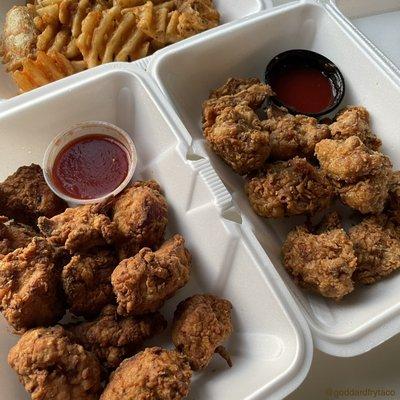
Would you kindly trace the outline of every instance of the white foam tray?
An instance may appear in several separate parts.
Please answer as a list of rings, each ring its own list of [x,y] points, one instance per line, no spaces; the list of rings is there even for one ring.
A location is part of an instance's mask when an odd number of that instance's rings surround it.
[[[269,6],[271,6],[270,1],[272,0],[214,0],[214,4],[221,14],[221,25],[215,29],[221,29],[222,26],[236,20],[247,17],[249,15],[256,13]],[[8,99],[18,94],[16,86],[2,64],[0,64],[0,102]],[[13,5],[23,5],[27,2],[24,0],[0,0],[0,30],[7,12]],[[207,37],[209,31],[199,34],[203,37]]]
[[[204,400],[281,399],[300,385],[307,373],[312,359],[312,340],[308,327],[295,303],[272,266],[263,268],[269,261],[252,235],[244,235],[240,224],[230,221],[230,196],[206,159],[191,161],[184,128],[147,74],[133,65],[115,63],[56,82],[41,89],[13,99],[0,112],[0,181],[19,166],[33,162],[40,163],[47,145],[55,135],[69,126],[85,120],[101,120],[116,124],[127,131],[135,142],[138,153],[138,166],[134,179],[157,179],[163,188],[170,207],[169,218],[169,233],[182,233],[194,258],[190,283],[168,302],[162,312],[170,318],[178,302],[196,292],[210,292],[230,299],[234,305],[234,321],[235,331],[228,345],[235,366],[230,370],[217,356],[205,372],[196,374],[189,399]],[[17,341],[17,337],[9,333],[5,321],[0,319],[0,400],[29,399],[14,373],[8,366],[6,360],[9,348]]]
[[[400,331],[400,273],[372,286],[360,288],[339,303],[333,302],[299,289],[294,284],[281,265],[280,253],[282,243],[288,231],[302,219],[263,220],[252,211],[243,190],[243,180],[232,172],[205,144],[201,129],[201,104],[208,96],[209,91],[225,82],[231,76],[257,76],[262,79],[266,65],[273,56],[283,51],[294,48],[303,48],[322,53],[338,65],[345,77],[347,90],[343,104],[363,104],[371,113],[374,130],[384,142],[383,150],[393,159],[395,167],[399,168],[400,150],[400,136],[398,132],[398,119],[400,99],[400,78],[372,48],[327,7],[315,1],[304,0],[263,12],[252,18],[231,25],[222,31],[210,33],[207,42],[194,38],[190,42],[182,43],[169,51],[160,51],[151,61],[148,69],[166,96],[173,104],[191,136],[187,142],[192,147],[192,153],[210,159],[213,166],[229,190],[241,214],[243,232],[253,232],[299,304],[311,328],[316,347],[330,354],[340,356],[352,356],[366,352]],[[262,266],[268,272],[271,268],[271,263],[266,261]]]

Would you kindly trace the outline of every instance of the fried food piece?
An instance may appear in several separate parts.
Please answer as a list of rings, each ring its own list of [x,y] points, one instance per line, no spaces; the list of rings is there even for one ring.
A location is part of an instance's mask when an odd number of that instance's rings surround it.
[[[19,341],[10,351],[8,357],[8,362],[11,367],[19,376],[20,381],[31,396],[32,400],[69,400],[73,399],[86,400],[97,400],[101,389],[101,367],[95,356],[86,350],[80,345],[75,343],[73,336],[59,326],[55,327],[33,329],[24,334]]]
[[[28,57],[34,56],[38,32],[33,21],[35,13],[34,7],[28,6],[14,6],[6,14],[3,30],[3,34],[1,46],[2,62],[7,65],[7,71],[14,71],[22,66],[22,61]]]
[[[264,169],[256,176],[250,179],[246,184],[246,193],[255,212],[262,217],[273,218],[281,218],[286,216],[304,214],[313,214],[329,206],[334,194],[333,188],[322,172],[307,161],[297,157],[293,159],[285,162],[281,161],[266,165]]]
[[[87,251],[94,247],[110,244],[116,235],[116,227],[104,213],[109,204],[90,204],[72,208],[68,208],[61,214],[57,215],[50,219],[45,217],[38,218],[38,225],[42,233],[47,237],[49,242],[55,246],[63,246],[72,253],[83,251]]]
[[[208,365],[212,358],[214,353],[220,354],[227,362],[231,368],[232,364],[229,355],[225,349],[221,344],[229,338],[233,330],[231,315],[232,309],[232,304],[227,300],[221,299],[212,295],[207,294],[203,295],[195,295],[185,300],[179,304],[174,314],[172,333],[173,342],[178,351],[182,352],[188,359],[191,366],[192,370],[196,371],[204,368]]]
[[[373,150],[379,150],[381,146],[381,141],[371,131],[368,112],[364,107],[356,106],[343,108],[335,117],[336,121],[329,126],[332,134],[332,138],[338,140],[344,140],[352,136],[357,136],[369,148]]]
[[[316,144],[322,140],[330,137],[330,131],[328,126],[324,124],[319,124],[315,118],[299,115],[295,116],[284,111],[279,113],[275,111],[273,107],[268,107],[267,114],[268,119],[262,121],[262,125],[270,134],[271,158],[278,160],[288,160],[296,156],[309,158],[313,156]]]
[[[122,317],[118,316],[116,306],[108,305],[103,310],[101,314],[96,320],[69,326],[68,330],[72,332],[78,339],[85,349],[95,354],[106,368],[115,369],[125,358],[130,357],[137,351],[138,347],[142,345],[144,341],[162,332],[167,327],[167,322],[159,312],[141,317]]]
[[[354,289],[353,284],[352,277],[357,265],[357,260],[352,243],[345,231],[341,228],[337,227],[331,221],[326,223],[321,233],[315,233],[305,226],[298,226],[289,233],[282,247],[283,263],[285,267],[297,284],[304,288],[310,289],[326,297],[340,300]]]
[[[117,297],[118,311],[119,315],[142,315],[147,313],[154,312],[160,308],[166,300],[172,297],[175,293],[187,283],[189,279],[191,260],[191,256],[189,252],[184,246],[184,238],[180,235],[176,235],[164,243],[159,250],[153,252],[148,248],[143,249],[133,257],[122,261],[113,272],[112,277],[112,284]]]
[[[0,309],[8,322],[16,331],[24,331],[32,327],[49,325],[58,321],[64,313],[65,309],[60,292],[60,272],[57,265],[55,250],[42,238],[36,237],[24,248],[20,248],[0,259]]]
[[[116,371],[111,375],[110,380],[99,400],[114,400],[125,399],[146,400],[150,399],[167,400],[180,400],[184,398],[189,394],[192,372],[186,358],[176,351],[172,350],[167,350],[157,347],[148,348],[129,359],[124,360]]]
[[[389,194],[387,208],[389,213],[393,219],[396,223],[400,224],[400,170],[392,173],[390,177],[389,186]]]
[[[162,243],[165,231],[168,221],[168,207],[165,198],[161,193],[161,189],[156,181],[151,180],[149,181],[140,181],[136,182],[130,187],[124,190],[118,197],[113,207],[112,213],[113,215],[112,219],[116,226],[120,237],[117,244],[120,260],[134,256],[141,248],[148,247],[154,250]]]
[[[215,124],[211,127],[205,128],[204,135],[207,141],[215,152],[236,172],[243,175],[260,168],[266,161],[270,153],[269,133],[263,128],[259,119],[255,112],[249,107],[245,105],[237,105],[239,106],[226,108],[216,117]]]
[[[351,240],[358,260],[357,268],[353,276],[354,280],[366,284],[372,284],[391,274],[400,267],[400,227],[391,220],[388,215],[382,214],[365,218],[362,222],[350,229],[349,234]]]
[[[105,249],[101,249],[90,254],[77,254],[73,256],[68,264],[63,268],[62,275],[62,280],[64,291],[67,297],[70,311],[74,314],[80,316],[89,316],[98,314],[106,304],[113,303],[114,297],[111,281],[111,275],[118,262],[116,256],[109,250]]]
[[[39,216],[52,217],[66,209],[66,203],[55,195],[47,185],[45,181],[41,167],[35,164],[28,166],[22,166],[13,174],[8,177],[4,182],[0,183],[0,213],[19,222],[30,224],[35,224]]]

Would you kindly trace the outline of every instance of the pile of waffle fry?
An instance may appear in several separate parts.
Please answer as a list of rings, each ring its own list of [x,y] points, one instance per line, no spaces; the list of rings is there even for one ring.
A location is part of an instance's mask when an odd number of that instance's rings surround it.
[[[134,61],[151,54],[155,51],[218,25],[220,17],[211,0],[36,0],[31,4],[14,7],[8,12],[4,26],[2,45],[2,60],[21,91],[25,92],[80,71],[113,61]]]

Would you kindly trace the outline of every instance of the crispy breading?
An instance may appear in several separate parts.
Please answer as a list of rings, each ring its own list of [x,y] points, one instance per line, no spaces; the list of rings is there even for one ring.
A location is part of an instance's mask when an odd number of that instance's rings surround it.
[[[124,399],[147,400],[153,399],[164,400],[180,400],[184,398],[189,394],[192,372],[186,358],[176,351],[172,350],[166,350],[158,347],[148,348],[129,359],[124,360],[116,371],[112,374],[109,382],[99,400],[113,400]]]
[[[212,358],[214,353],[219,353],[227,362],[230,367],[232,363],[227,352],[221,344],[226,341],[233,332],[233,328],[231,315],[232,311],[232,304],[227,300],[209,294],[199,295],[201,294],[190,297],[179,304],[174,314],[172,333],[173,342],[178,351],[182,352],[188,359],[192,369],[196,371],[204,368],[208,365]]]
[[[162,332],[168,324],[161,314],[157,312],[140,317],[122,317],[118,315],[116,306],[112,305],[108,305],[102,311],[100,316],[95,320],[68,326],[67,329],[75,335],[78,339],[79,343],[83,345],[85,349],[94,353],[104,366],[109,369],[116,369],[125,358],[131,357],[146,340]]]
[[[54,327],[33,329],[24,334],[19,341],[10,351],[8,357],[8,362],[18,375],[20,380],[30,395],[32,400],[94,400],[98,399],[101,388],[101,367],[95,356],[86,350],[80,345],[75,343],[73,336],[59,326]]]
[[[176,235],[167,241],[155,253],[148,248],[143,249],[133,257],[122,261],[113,272],[112,277],[112,283],[114,291],[117,297],[118,311],[119,315],[141,315],[158,310],[163,305],[165,301],[173,296],[177,290],[181,288],[188,282],[190,273],[191,255],[184,245],[184,238],[180,235]]]
[[[26,247],[17,249],[0,260],[0,309],[8,322],[16,331],[23,331],[32,327],[49,325],[55,323],[61,318],[65,311],[60,288],[60,271],[57,264],[56,254],[52,246],[43,238],[35,237]]]
[[[350,229],[349,234],[350,238],[353,243],[355,251],[358,261],[358,265],[353,277],[355,281],[367,284],[371,284],[391,274],[400,267],[400,227],[391,220],[388,215],[380,214],[381,215],[371,216],[366,218],[360,223]]]
[[[228,107],[221,111],[217,117],[213,126],[204,129],[204,135],[211,148],[236,172],[243,175],[260,168],[266,161],[270,153],[269,132],[263,128],[259,119],[255,112],[249,107],[245,105],[239,105],[234,107]]]
[[[293,159],[285,162],[281,161],[266,165],[264,169],[246,183],[246,193],[254,210],[258,215],[269,218],[281,218],[286,216],[304,214],[312,214],[329,206],[334,193],[333,188],[322,172],[304,159],[297,157]]]
[[[52,217],[66,209],[66,203],[55,195],[47,185],[45,181],[41,167],[35,164],[28,166],[23,166],[17,169],[17,171],[8,177],[4,182],[0,183],[0,213],[10,218],[14,218],[17,221],[35,225],[39,216]]]
[[[391,174],[389,184],[389,194],[387,206],[388,211],[392,217],[396,222],[396,223],[400,224],[400,171],[396,171]]]

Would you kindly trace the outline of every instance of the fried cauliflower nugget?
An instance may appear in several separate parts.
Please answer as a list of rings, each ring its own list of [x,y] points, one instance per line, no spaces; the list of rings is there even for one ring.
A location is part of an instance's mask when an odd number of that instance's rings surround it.
[[[141,315],[156,311],[162,306],[165,301],[173,296],[177,290],[181,288],[188,282],[190,273],[191,256],[189,252],[184,246],[184,238],[180,235],[176,235],[164,243],[159,250],[154,252],[147,248],[142,249],[138,254],[131,258],[122,261],[113,272],[112,277],[112,283],[114,291],[117,297],[118,311],[119,315]]]
[[[39,216],[51,217],[65,210],[67,204],[55,195],[47,185],[45,181],[41,167],[35,164],[28,166],[22,166],[13,174],[8,177],[4,182],[0,183],[0,213],[21,222],[35,225]]]
[[[330,125],[331,134],[333,139],[340,140],[344,140],[352,136],[357,136],[368,147],[373,150],[378,150],[381,146],[381,141],[371,131],[368,112],[364,107],[354,106],[343,108],[335,117],[335,122]]]
[[[122,193],[117,199],[113,207],[112,213],[113,215],[112,219],[116,226],[119,236],[117,244],[120,260],[134,256],[141,248],[148,247],[154,250],[162,243],[165,231],[168,221],[168,207],[165,198],[161,193],[161,189],[156,181],[146,181],[136,182]]]
[[[0,259],[0,309],[8,322],[16,331],[24,331],[32,327],[49,325],[55,323],[61,318],[65,310],[60,291],[60,273],[57,263],[55,251],[43,238],[36,237],[24,248],[20,248]]]
[[[86,251],[93,247],[100,246],[111,243],[116,235],[116,229],[115,224],[111,222],[108,216],[103,213],[103,204],[90,204],[67,209],[61,214],[57,215],[50,219],[45,217],[38,218],[38,225],[42,233],[47,237],[49,242],[55,246],[63,246],[72,253],[82,251]]]
[[[101,249],[90,254],[77,254],[73,256],[68,264],[63,268],[62,275],[62,282],[69,306],[70,311],[74,314],[80,316],[89,316],[98,314],[104,306],[114,301],[114,296],[111,281],[111,275],[114,269],[118,264],[117,257],[109,250],[105,249]]]
[[[212,127],[205,128],[204,135],[211,148],[236,172],[243,175],[260,168],[266,161],[270,153],[269,135],[268,131],[263,128],[259,119],[255,112],[249,107],[245,105],[239,105],[234,107],[228,107],[221,111]]]
[[[163,400],[180,400],[184,398],[189,394],[192,372],[188,363],[185,357],[176,351],[172,350],[167,350],[158,347],[148,348],[129,359],[124,360],[115,372],[112,374],[109,382],[99,400],[118,400],[123,399],[148,400],[152,399]]]
[[[185,300],[179,304],[174,314],[172,333],[173,342],[178,351],[182,352],[188,359],[192,369],[196,371],[204,368],[208,365],[212,358],[214,353],[219,353],[227,362],[229,366],[233,365],[227,352],[221,344],[229,338],[233,331],[232,318],[231,319],[232,305],[228,300],[221,299],[213,295],[205,294],[203,295],[195,295]]]
[[[322,140],[330,137],[330,131],[328,126],[324,124],[319,124],[315,118],[299,115],[294,116],[288,113],[286,109],[278,109],[275,107],[268,107],[267,114],[268,119],[261,121],[262,125],[270,134],[271,158],[278,160],[288,160],[296,156],[309,158],[313,156],[316,144]]]
[[[400,170],[392,173],[390,177],[389,186],[389,194],[388,201],[387,205],[388,211],[396,223],[400,224]]]
[[[283,263],[285,267],[299,286],[310,289],[326,297],[340,300],[354,289],[353,284],[352,277],[357,265],[357,260],[352,243],[345,231],[341,228],[337,228],[331,222],[326,224],[324,229],[318,233],[313,233],[305,226],[298,226],[289,233],[282,247]]]
[[[54,327],[33,329],[25,333],[18,342],[10,351],[8,357],[8,362],[11,367],[19,376],[20,381],[31,396],[32,400],[97,400],[101,389],[101,367],[95,356],[86,350],[80,345],[75,343],[73,336],[59,326]]]
[[[391,220],[388,215],[381,214],[366,218],[360,223],[350,229],[349,234],[351,240],[353,244],[358,261],[358,265],[353,277],[355,281],[365,284],[371,284],[389,275],[400,267],[400,227]]]
[[[297,157],[293,159],[285,162],[276,162],[271,164],[267,164],[263,170],[256,176],[250,179],[246,184],[246,193],[255,212],[262,217],[273,218],[281,218],[286,216],[304,214],[312,214],[329,206],[334,193],[333,188],[322,172],[304,159]]]
[[[93,321],[80,323],[76,325],[69,326],[68,330],[74,334],[85,349],[94,353],[106,368],[113,369],[117,368],[124,359],[132,356],[143,343],[146,340],[162,332],[167,327],[167,322],[160,313],[149,314],[141,317],[122,317],[118,315],[116,306],[112,305],[108,305],[103,310],[100,316]]]

